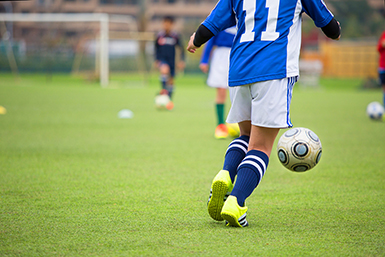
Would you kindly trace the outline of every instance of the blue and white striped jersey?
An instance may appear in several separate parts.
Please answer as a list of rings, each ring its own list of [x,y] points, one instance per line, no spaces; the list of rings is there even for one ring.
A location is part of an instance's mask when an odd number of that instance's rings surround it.
[[[238,86],[263,81],[298,76],[299,74],[298,62],[301,42],[301,17],[303,12],[309,15],[314,21],[317,27],[324,27],[332,20],[333,15],[327,8],[323,0],[220,0],[203,23],[214,35],[227,28],[236,25],[237,31],[230,57],[229,86]]]

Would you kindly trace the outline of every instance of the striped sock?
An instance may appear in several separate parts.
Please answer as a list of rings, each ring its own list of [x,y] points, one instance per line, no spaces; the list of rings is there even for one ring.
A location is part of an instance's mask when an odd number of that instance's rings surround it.
[[[171,100],[174,90],[174,85],[170,85],[166,87],[167,91],[168,91],[168,95],[170,98]]]
[[[167,85],[165,84],[167,84],[168,76],[166,75],[162,75],[160,76],[160,80],[162,87],[162,89],[166,89]]]
[[[232,182],[234,182],[235,177],[237,174],[237,169],[239,165],[243,159],[246,155],[248,147],[249,137],[244,135],[238,138],[234,139],[229,145],[225,155],[225,160],[224,162],[223,169],[229,171],[230,177]]]
[[[244,206],[245,199],[251,195],[251,194],[260,182],[266,170],[269,161],[269,157],[263,152],[256,150],[250,150],[239,166],[238,169],[237,179],[231,194],[237,198],[239,206]]]

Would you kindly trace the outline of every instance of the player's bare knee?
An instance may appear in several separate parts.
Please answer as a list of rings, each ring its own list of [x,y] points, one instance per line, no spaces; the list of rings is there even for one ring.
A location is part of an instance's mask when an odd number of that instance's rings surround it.
[[[170,67],[166,64],[162,64],[160,67],[160,73],[163,75],[169,75],[170,73]]]

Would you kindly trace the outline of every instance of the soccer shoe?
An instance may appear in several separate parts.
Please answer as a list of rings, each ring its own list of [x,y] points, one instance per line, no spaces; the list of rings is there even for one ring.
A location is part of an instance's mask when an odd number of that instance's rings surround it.
[[[210,192],[210,194],[207,206],[208,208],[208,212],[211,218],[218,221],[222,221],[223,219],[221,215],[221,211],[224,203],[231,192],[233,187],[230,176],[229,177],[229,172],[225,170],[220,170],[213,180]]]
[[[237,199],[235,196],[230,195],[227,199],[222,209],[221,214],[222,218],[226,220],[228,222],[228,226],[240,227],[244,227],[248,226],[248,223],[246,219],[246,213],[248,208],[246,206],[241,208],[238,204]]]
[[[228,129],[226,125],[224,124],[220,124],[216,127],[215,132],[215,138],[219,139],[223,139],[228,137]]]
[[[240,136],[240,131],[239,127],[237,123],[226,123],[226,126],[228,130],[228,135],[231,137],[236,138]]]

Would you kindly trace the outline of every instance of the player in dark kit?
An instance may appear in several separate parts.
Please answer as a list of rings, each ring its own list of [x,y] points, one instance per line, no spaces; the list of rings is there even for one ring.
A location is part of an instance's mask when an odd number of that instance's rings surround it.
[[[156,61],[156,65],[160,72],[161,76],[160,80],[161,80],[162,89],[161,93],[166,92],[171,99],[174,88],[175,65],[176,52],[176,48],[179,48],[181,53],[180,55],[181,59],[178,65],[179,70],[183,70],[185,65],[184,60],[185,56],[183,47],[180,35],[172,30],[174,21],[173,17],[165,17],[163,21],[163,30],[158,33],[155,44]]]

